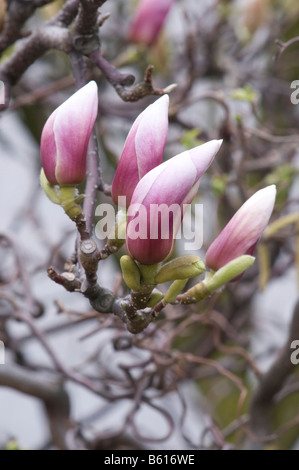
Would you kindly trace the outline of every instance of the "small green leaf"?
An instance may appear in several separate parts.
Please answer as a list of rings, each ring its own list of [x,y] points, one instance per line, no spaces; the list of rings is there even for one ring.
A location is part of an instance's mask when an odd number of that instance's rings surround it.
[[[193,129],[184,131],[182,134],[181,140],[181,144],[188,150],[189,150],[204,143],[202,140],[198,139],[198,135],[201,133],[200,129],[196,128]]]
[[[224,174],[220,175],[216,175],[212,176],[211,185],[212,189],[216,196],[220,197],[225,194],[225,193],[227,186],[228,179],[228,175]]]
[[[258,97],[258,94],[254,88],[249,84],[245,84],[243,88],[237,88],[233,90],[230,94],[231,98],[232,98],[239,101],[244,101],[252,103],[256,102]]]
[[[5,450],[20,450],[20,448],[16,440],[12,439],[6,443]]]

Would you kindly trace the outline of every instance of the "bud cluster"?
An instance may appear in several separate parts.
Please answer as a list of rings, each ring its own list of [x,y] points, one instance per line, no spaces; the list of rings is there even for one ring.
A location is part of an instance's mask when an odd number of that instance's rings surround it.
[[[125,243],[128,255],[123,255],[120,262],[124,281],[132,292],[132,297],[138,306],[153,306],[155,302],[167,303],[179,299],[184,303],[196,302],[209,295],[228,282],[235,280],[254,262],[253,251],[271,216],[275,202],[276,188],[272,185],[258,191],[243,204],[207,250],[205,263],[196,255],[187,255],[169,260],[174,250],[176,233],[180,227],[186,210],[197,195],[201,178],[212,163],[222,144],[222,140],[213,140],[179,154],[163,162],[163,157],[168,131],[168,116],[169,96],[164,95],[149,106],[137,117],[126,139],[112,185],[112,198],[114,202],[125,201],[116,219],[116,228],[107,241],[106,255],[116,251]],[[67,100],[52,113],[44,127],[41,139],[41,153],[42,163],[41,184],[48,197],[55,203],[61,205],[71,219],[77,221],[79,216],[83,216],[80,204],[84,196],[78,193],[77,185],[84,181],[86,174],[87,147],[96,120],[98,107],[97,86],[95,82],[90,82]],[[184,294],[178,297],[188,280],[205,272],[207,267],[205,278]],[[164,296],[154,287],[158,284],[173,282]],[[161,207],[168,210],[161,211]]]

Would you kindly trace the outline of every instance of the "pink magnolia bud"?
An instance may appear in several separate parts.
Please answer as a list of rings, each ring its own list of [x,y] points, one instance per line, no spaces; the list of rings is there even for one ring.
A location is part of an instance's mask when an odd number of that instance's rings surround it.
[[[141,0],[138,6],[131,24],[129,28],[128,36],[131,41],[138,43],[142,43],[150,46],[156,42],[159,33],[165,21],[170,9],[174,2],[174,0]]]
[[[169,99],[168,95],[164,95],[144,110],[135,121],[127,137],[120,159],[112,185],[112,198],[117,205],[119,196],[125,196],[127,208],[129,206],[133,192],[138,182],[144,175],[162,162],[168,131],[168,111]]]
[[[243,255],[251,255],[261,235],[268,223],[274,207],[276,194],[276,188],[274,184],[258,191],[244,203],[224,228],[208,249],[206,256],[206,265],[210,268],[216,271],[232,260]]]
[[[41,156],[42,164],[47,180],[53,185],[75,185],[80,183],[85,179],[86,173],[86,160],[88,143],[97,116],[98,106],[97,84],[93,81],[86,85],[75,93],[55,110],[48,119],[43,129],[41,140]]]
[[[221,145],[222,141],[214,140],[200,146],[184,152],[170,159],[152,170],[141,179],[134,191],[128,213],[126,240],[127,248],[132,257],[143,264],[154,264],[162,261],[170,255],[173,249],[174,239],[183,217],[184,211],[194,198],[198,190],[200,178],[212,162]]]

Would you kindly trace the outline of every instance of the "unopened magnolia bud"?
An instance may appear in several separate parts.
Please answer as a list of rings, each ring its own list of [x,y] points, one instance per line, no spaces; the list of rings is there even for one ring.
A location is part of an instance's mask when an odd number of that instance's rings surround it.
[[[185,286],[188,281],[188,279],[179,279],[181,280],[177,280],[172,283],[165,295],[163,300],[164,304],[173,302],[180,293]]]
[[[164,149],[166,142],[168,130],[168,115],[169,97],[164,95],[146,108],[136,119],[128,135],[120,158],[112,185],[112,197],[115,203],[125,204],[128,208],[136,185],[143,176],[162,162]],[[121,196],[125,198],[119,200]]]
[[[212,162],[221,145],[222,140],[214,140],[179,154],[154,168],[143,176],[134,190],[128,212],[128,219],[126,235],[126,243],[127,249],[131,256],[141,264],[149,265],[165,261],[173,251],[176,234],[179,228],[185,211],[188,206],[192,202],[198,191],[200,179]]]
[[[120,264],[124,281],[129,288],[135,291],[139,291],[141,286],[140,283],[140,278],[141,274],[138,267],[134,261],[130,256],[126,255],[123,255],[120,260]]]
[[[203,273],[205,266],[201,258],[195,255],[184,255],[186,256],[179,257],[163,265],[158,272],[155,279],[157,283],[162,283],[174,280],[181,279],[186,279],[194,277]]]
[[[163,298],[163,294],[157,289],[154,289],[152,292],[151,296],[147,304],[147,307],[151,307],[151,308],[158,304],[162,299]]]
[[[210,246],[206,254],[206,266],[216,271],[228,264],[231,261],[242,255],[251,255],[257,243],[268,223],[274,207],[276,194],[276,188],[274,184],[258,191],[245,202],[235,214]]]
[[[41,154],[42,164],[48,181],[53,185],[76,185],[81,183],[85,179],[86,173],[86,160],[88,143],[96,118],[98,110],[98,102],[97,87],[96,82],[92,81],[86,85],[75,93],[52,113],[44,126],[41,138]]]
[[[129,28],[128,35],[130,40],[134,42],[144,44],[150,46],[154,44],[157,40],[159,33],[174,2],[174,0],[141,0],[139,3]]]

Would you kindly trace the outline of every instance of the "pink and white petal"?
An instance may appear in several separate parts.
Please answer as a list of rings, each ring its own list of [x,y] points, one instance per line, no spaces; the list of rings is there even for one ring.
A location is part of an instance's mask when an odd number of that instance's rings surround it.
[[[193,161],[197,171],[197,178],[200,178],[207,169],[208,169],[220,148],[222,144],[223,140],[213,140],[208,142],[189,150],[191,159]]]
[[[167,138],[168,130],[168,113],[169,99],[168,95],[164,95],[151,105],[142,113],[135,139],[135,147],[138,165],[138,174],[140,179],[153,168],[162,163],[164,150]]]
[[[250,253],[251,255],[257,242],[268,223],[272,213],[275,202],[276,192],[275,186],[271,185],[257,192],[245,202],[228,223],[219,235],[214,241],[209,248],[206,255],[206,265],[213,269],[217,270],[236,257]]]
[[[57,152],[56,179],[61,184],[71,184],[83,181],[86,171],[86,157],[87,149],[91,133],[97,116],[98,108],[98,102],[97,85],[93,80],[74,94],[57,109],[57,115],[54,124],[54,130]]]
[[[55,185],[57,182],[55,174],[57,153],[55,137],[53,129],[54,124],[57,114],[57,108],[50,116],[46,122],[42,131],[40,147],[41,155],[42,166],[44,170],[46,177],[51,184]]]
[[[175,0],[142,0],[138,6],[132,23],[129,30],[129,36],[133,41],[140,42],[144,42],[145,44],[152,45],[156,40],[160,30],[174,1]]]

